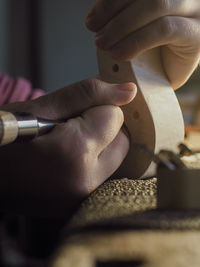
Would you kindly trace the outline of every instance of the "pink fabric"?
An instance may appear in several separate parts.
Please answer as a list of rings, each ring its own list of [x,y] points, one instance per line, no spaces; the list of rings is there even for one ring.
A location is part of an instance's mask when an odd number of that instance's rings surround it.
[[[43,95],[44,95],[44,91],[43,91],[39,89],[32,89],[31,83],[27,80],[23,78],[18,78],[15,80],[9,77],[8,75],[0,74],[0,105],[2,105],[14,102],[18,102],[35,99]]]

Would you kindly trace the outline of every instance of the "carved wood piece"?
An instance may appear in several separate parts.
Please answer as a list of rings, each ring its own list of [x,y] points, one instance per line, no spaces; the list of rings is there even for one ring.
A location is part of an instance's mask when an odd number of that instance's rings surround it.
[[[138,178],[145,178],[155,175],[155,165],[147,154],[135,147],[133,143],[144,144],[152,148],[155,153],[159,152],[162,149],[167,149],[176,152],[177,150],[177,145],[184,141],[184,124],[182,115],[179,104],[173,89],[171,87],[162,67],[159,48],[150,50],[129,62],[118,62],[111,57],[107,51],[97,50],[98,63],[99,67],[99,72],[101,79],[107,82],[112,83],[135,82],[138,88],[138,93],[134,100],[129,104],[123,107],[122,107],[125,117],[125,122],[130,134],[130,149],[128,154],[122,165],[114,175],[115,178],[125,177],[137,179]]]

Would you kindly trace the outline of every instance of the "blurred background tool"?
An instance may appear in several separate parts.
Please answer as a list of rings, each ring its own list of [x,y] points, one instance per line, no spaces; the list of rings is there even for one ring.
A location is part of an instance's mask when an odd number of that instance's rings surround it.
[[[58,124],[58,122],[39,118],[36,117],[31,114],[27,113],[13,113],[2,111],[0,111],[0,146],[8,144],[15,141],[17,138],[21,141],[29,140],[35,137],[46,133]]]

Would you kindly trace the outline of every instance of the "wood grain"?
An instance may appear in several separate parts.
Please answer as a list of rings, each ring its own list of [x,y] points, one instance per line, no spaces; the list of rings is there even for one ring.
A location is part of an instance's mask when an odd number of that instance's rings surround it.
[[[114,83],[132,82],[136,83],[138,90],[137,96],[135,98],[131,103],[122,108],[125,116],[125,122],[130,134],[130,149],[128,155],[119,169],[114,175],[115,178],[125,177],[132,178],[146,178],[155,174],[155,165],[147,154],[137,148],[133,143],[144,144],[152,148],[156,154],[161,149],[169,149],[176,152],[177,150],[177,145],[184,140],[184,123],[180,107],[174,91],[171,87],[162,67],[160,55],[160,50],[157,48],[149,51],[139,56],[130,62],[118,62],[112,58],[108,53],[101,50],[97,50],[97,55],[99,68],[99,72],[101,79],[107,82]]]

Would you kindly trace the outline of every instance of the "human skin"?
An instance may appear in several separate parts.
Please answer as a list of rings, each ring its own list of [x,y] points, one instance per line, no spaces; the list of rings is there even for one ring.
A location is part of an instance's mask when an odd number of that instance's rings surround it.
[[[0,188],[0,211],[13,212],[29,215],[50,216],[69,216],[78,204],[108,178],[120,165],[128,152],[129,146],[129,142],[127,137],[121,129],[124,119],[120,106],[124,105],[132,101],[136,94],[136,86],[132,83],[117,85],[108,84],[96,79],[89,79],[69,86],[29,102],[14,103],[2,107],[0,109],[13,112],[20,111],[30,112],[36,116],[48,119],[57,120],[66,120],[47,134],[39,137],[30,142],[12,144],[1,147],[0,152],[1,171]]]
[[[100,48],[110,52],[113,58],[124,61],[130,60],[149,49],[160,46],[161,48],[161,55],[164,68],[173,88],[177,89],[186,82],[199,63],[200,55],[200,0],[97,0],[95,4],[90,11],[86,19],[86,25],[91,31],[96,32],[95,41],[96,45]]]

